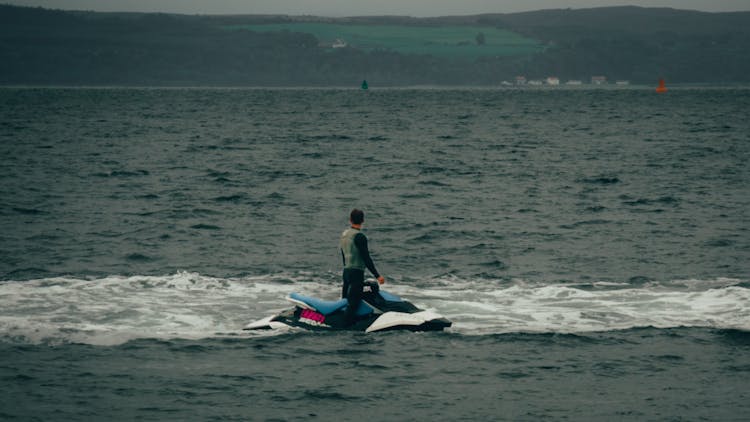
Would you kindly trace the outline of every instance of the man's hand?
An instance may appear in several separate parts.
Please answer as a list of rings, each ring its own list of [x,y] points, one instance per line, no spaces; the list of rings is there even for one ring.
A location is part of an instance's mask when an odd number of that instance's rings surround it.
[[[379,284],[381,285],[385,283],[385,278],[383,276],[379,276],[377,279]]]

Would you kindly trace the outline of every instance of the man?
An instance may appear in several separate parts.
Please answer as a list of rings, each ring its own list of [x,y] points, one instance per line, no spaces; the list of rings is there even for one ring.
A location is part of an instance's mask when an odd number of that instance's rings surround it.
[[[340,247],[344,266],[342,296],[347,299],[348,305],[345,320],[347,326],[353,324],[355,320],[355,313],[361,302],[364,284],[364,271],[366,267],[381,285],[385,283],[385,278],[378,273],[370,256],[366,237],[361,231],[364,220],[364,212],[355,208],[350,213],[350,227],[341,234]]]

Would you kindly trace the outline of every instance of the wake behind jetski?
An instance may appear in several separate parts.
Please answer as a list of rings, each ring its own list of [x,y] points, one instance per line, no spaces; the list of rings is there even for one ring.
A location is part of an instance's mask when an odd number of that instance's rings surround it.
[[[427,331],[439,331],[451,326],[452,322],[434,312],[421,310],[408,301],[380,289],[377,283],[367,282],[365,286],[362,301],[356,313],[356,323],[345,327],[345,314],[348,304],[346,299],[328,301],[295,293],[291,294],[286,298],[296,306],[280,313],[246,325],[243,330],[270,329],[288,327],[295,327],[319,330],[349,330],[370,332],[392,330]]]

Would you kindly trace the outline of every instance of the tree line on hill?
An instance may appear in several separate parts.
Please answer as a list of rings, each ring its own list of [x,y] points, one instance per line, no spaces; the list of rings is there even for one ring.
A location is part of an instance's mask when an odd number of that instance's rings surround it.
[[[282,16],[197,16],[156,14],[73,12],[0,5],[0,85],[23,85],[296,86],[357,86],[363,78],[378,86],[419,85],[496,85],[517,75],[538,79],[553,75],[562,79],[586,79],[592,75],[605,75],[612,79],[626,79],[636,83],[652,83],[661,76],[675,83],[742,83],[750,80],[750,13],[713,14],[665,9],[646,9],[633,7],[543,11],[513,14],[436,18],[369,17],[359,18],[303,18],[338,23],[418,25],[446,25],[463,24],[504,28],[538,40],[547,46],[542,53],[524,56],[467,60],[448,59],[416,54],[401,54],[386,50],[362,51],[354,48],[322,49],[314,35],[292,32],[254,32],[246,30],[226,30],[225,25],[249,23],[293,21],[301,18]]]

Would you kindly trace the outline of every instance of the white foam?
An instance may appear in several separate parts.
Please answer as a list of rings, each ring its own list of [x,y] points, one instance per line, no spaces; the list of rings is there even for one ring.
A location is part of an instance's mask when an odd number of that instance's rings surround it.
[[[535,284],[518,281],[508,284],[492,283],[485,280],[475,282],[476,289],[464,280],[458,281],[452,289],[449,283],[441,283],[438,290],[413,288],[406,286],[394,286],[393,292],[408,298],[420,307],[433,307],[454,321],[453,331],[469,334],[516,332],[543,332],[572,333],[615,330],[651,326],[660,328],[683,327],[702,327],[750,330],[750,289],[737,286],[742,280],[720,278],[711,280],[681,280],[630,287],[624,283],[594,283],[587,285]]]
[[[239,335],[243,325],[256,316],[269,312],[273,308],[284,309],[283,297],[302,286],[315,290],[322,290],[321,283],[309,283],[301,279],[291,283],[285,278],[271,276],[222,279],[203,276],[199,274],[182,272],[167,276],[136,276],[128,277],[112,276],[100,279],[86,280],[65,277],[18,282],[5,282],[0,285],[0,335],[24,339],[30,342],[68,341],[101,345],[118,344],[137,338],[179,338],[194,339],[224,335]]]
[[[290,306],[283,298],[293,291],[333,300],[339,293],[338,276],[329,274],[316,278],[310,274],[276,275],[223,279],[183,272],[165,276],[112,276],[98,279],[56,278],[0,283],[0,335],[30,342],[77,342],[100,345],[120,344],[136,338],[197,338],[250,335],[241,330],[247,323],[265,317]],[[393,279],[384,288],[411,301],[421,308],[441,314],[454,321],[452,331],[468,335],[513,332],[548,332],[569,333],[616,330],[647,326],[663,328],[686,326],[750,330],[750,289],[738,286],[740,279],[681,280],[632,286],[622,283],[595,283],[583,285],[527,283],[520,279],[507,284],[490,280],[468,280],[455,278],[420,281],[420,287],[403,284]]]

